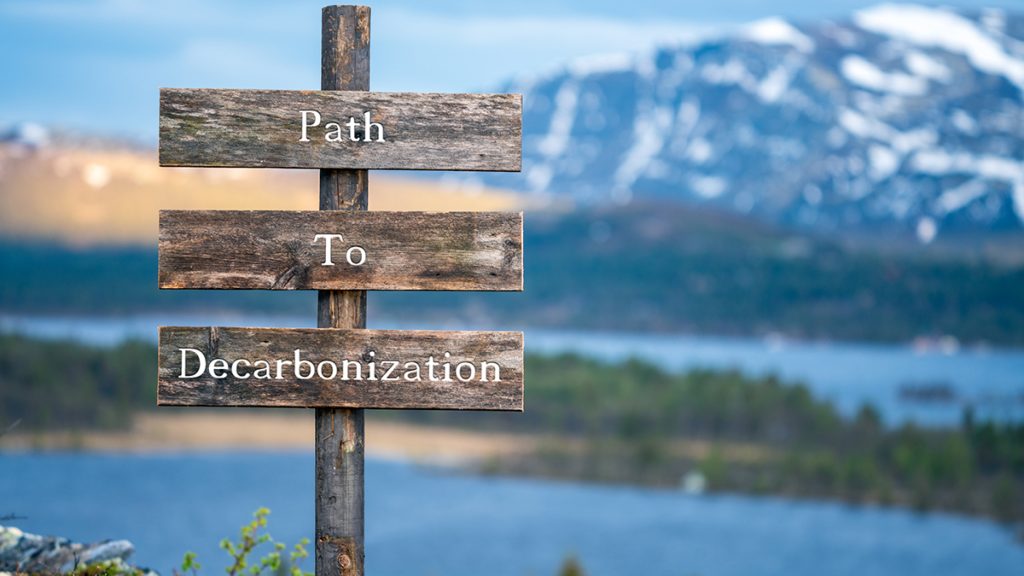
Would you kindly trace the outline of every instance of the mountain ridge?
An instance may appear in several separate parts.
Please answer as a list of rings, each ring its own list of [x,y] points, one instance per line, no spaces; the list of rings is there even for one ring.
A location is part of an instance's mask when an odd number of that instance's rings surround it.
[[[470,190],[494,189],[533,194],[532,206],[576,204],[629,203],[633,198],[677,202],[744,215],[785,227],[851,239],[879,237],[888,241],[914,239],[915,243],[991,241],[1024,233],[1024,12],[987,8],[966,11],[910,4],[881,4],[839,20],[793,23],[774,17],[726,32],[634,54],[596,55],[574,60],[542,73],[510,81],[502,90],[524,93],[522,174],[452,173],[422,175]],[[81,147],[144,152],[136,145],[20,124],[0,136],[8,145],[40,150]]]
[[[523,174],[466,175],[487,185],[567,198],[581,203],[626,202],[637,196],[709,205],[800,228],[829,231],[885,228],[909,231],[925,244],[944,231],[984,232],[1024,229],[1024,13],[993,9],[962,11],[909,4],[885,4],[862,10],[843,20],[799,24],[770,18],[716,38],[658,48],[646,54],[593,57],[572,62],[551,73],[512,81],[503,89],[524,93]]]

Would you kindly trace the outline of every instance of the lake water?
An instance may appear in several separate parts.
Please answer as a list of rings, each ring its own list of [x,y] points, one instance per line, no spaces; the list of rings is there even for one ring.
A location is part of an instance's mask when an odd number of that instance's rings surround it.
[[[964,407],[971,404],[981,417],[1003,420],[1024,420],[1024,350],[942,347],[916,349],[910,346],[804,342],[775,339],[740,339],[663,335],[526,330],[526,344],[528,351],[549,353],[571,351],[611,361],[638,356],[673,371],[699,367],[734,368],[750,374],[777,374],[786,379],[802,381],[819,397],[832,401],[844,414],[854,414],[863,403],[874,404],[891,425],[911,420],[924,425],[955,425],[961,420]],[[258,317],[251,315],[195,316],[153,315],[132,317],[28,317],[0,316],[0,330],[16,331],[49,338],[73,338],[105,346],[131,337],[155,342],[157,325],[203,325],[289,327],[311,327],[310,318]],[[947,387],[955,397],[946,401],[912,402],[901,396],[901,386],[937,385]],[[415,328],[468,328],[459,326],[419,326]],[[408,326],[376,325],[375,328],[399,328]]]
[[[410,464],[370,459],[366,465],[367,575],[553,576],[567,553],[576,554],[590,576],[644,575],[765,576],[870,576],[1024,575],[1024,548],[1008,531],[990,523],[941,514],[917,515],[905,511],[725,495],[693,496],[667,491],[585,486],[513,479],[464,476],[425,469]],[[186,549],[197,552],[207,574],[219,574],[226,557],[215,546],[222,537],[236,537],[238,528],[258,506],[271,507],[270,530],[277,539],[291,543],[313,534],[313,457],[306,453],[202,453],[159,455],[51,454],[0,454],[0,513],[27,516],[16,523],[27,530],[59,534],[82,540],[128,538],[137,544],[136,561],[169,574]]]

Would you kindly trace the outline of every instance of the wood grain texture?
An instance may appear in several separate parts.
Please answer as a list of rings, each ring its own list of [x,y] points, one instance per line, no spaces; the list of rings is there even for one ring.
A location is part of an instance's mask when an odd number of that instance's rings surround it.
[[[162,289],[367,290],[462,290],[517,291],[523,288],[522,213],[469,212],[453,213],[330,211],[160,211],[159,284]],[[316,234],[341,234],[343,238],[332,242],[332,266],[324,266],[326,240],[313,241]],[[356,267],[346,262],[346,250],[357,245],[366,253],[366,262]]]
[[[315,576],[364,576],[364,476],[365,422],[363,409],[331,408],[315,408]],[[321,68],[321,90],[370,90],[370,8],[366,6],[327,6],[322,9]],[[319,210],[367,211],[368,206],[368,174],[366,170],[337,170],[321,169],[320,173]],[[322,328],[366,328],[366,291],[318,291],[318,326]]]
[[[520,332],[461,332],[346,329],[287,329],[188,327],[160,327],[160,335],[157,401],[159,405],[273,407],[323,407],[523,411],[523,338]],[[229,371],[225,378],[213,378],[208,371],[196,378],[182,378],[182,352],[184,348],[200,350],[209,362],[218,357],[230,363],[240,359],[268,361],[274,367],[273,380],[253,377],[253,368],[240,369],[239,374],[250,378],[235,378]],[[487,382],[478,377],[464,383],[452,375],[452,381],[432,380],[426,366],[431,355],[438,363],[449,362],[452,368],[464,361],[480,366],[482,362],[496,362],[500,368],[500,381],[496,381],[492,371]],[[334,361],[340,369],[335,378],[298,379],[292,365],[284,365],[280,379],[276,379],[276,361],[293,361],[295,349],[301,350],[301,359],[317,364],[326,360]],[[392,361],[419,363],[423,367],[418,381],[383,381],[383,369]],[[349,380],[343,380],[341,369],[343,360],[362,362],[362,380],[354,380],[355,369],[351,368]],[[198,362],[189,351],[184,372],[190,375],[198,370]],[[377,380],[369,380],[369,361],[375,361]],[[434,375],[441,379],[443,368],[437,367]],[[404,375],[399,371],[392,376]]]
[[[448,170],[515,171],[521,170],[521,94],[374,93],[359,91],[307,91],[165,88],[160,91],[160,165],[167,166]],[[366,111],[372,112],[372,120],[384,126],[385,142],[350,142],[347,126],[342,142],[325,142],[325,125],[332,121],[343,124],[351,117],[361,119]],[[301,142],[301,110],[316,110],[322,115],[320,126],[308,128],[309,142]]]

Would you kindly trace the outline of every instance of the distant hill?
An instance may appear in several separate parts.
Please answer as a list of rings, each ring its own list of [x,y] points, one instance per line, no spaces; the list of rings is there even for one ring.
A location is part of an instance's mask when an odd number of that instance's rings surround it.
[[[470,175],[494,187],[557,194],[583,203],[624,202],[631,198],[658,198],[717,207],[791,226],[830,232],[893,230],[926,243],[947,232],[980,233],[1024,228],[1024,14],[992,9],[965,11],[910,5],[880,5],[839,21],[793,23],[775,19],[757,22],[729,36],[690,45],[666,46],[646,54],[625,54],[579,60],[553,72],[511,82],[505,89],[524,93],[524,169],[521,175]]]
[[[963,341],[1024,345],[1024,49],[1024,15],[996,10],[961,11],[887,4],[838,22],[792,23],[768,19],[727,37],[643,54],[589,59],[506,87],[525,94],[523,174],[443,174],[432,180],[400,180],[390,172],[371,177],[371,209],[426,210],[522,209],[528,198],[509,189],[568,200],[580,207],[576,211],[530,211],[526,220],[524,294],[436,293],[374,293],[369,300],[376,321],[459,323],[480,326],[522,326],[752,335],[780,333],[796,337],[890,341],[951,335]],[[94,314],[223,309],[310,314],[316,300],[309,294],[158,292],[155,287],[158,208],[314,209],[318,185],[315,171],[158,168],[154,151],[121,143],[55,136],[38,127],[22,126],[0,135],[0,277],[0,314]],[[892,247],[889,232],[928,244]]]
[[[903,251],[850,248],[832,239],[799,233],[742,216],[673,203],[637,201],[626,207],[595,207],[557,215],[527,215],[525,245],[525,292],[520,294],[442,293],[408,295],[399,293],[372,294],[370,304],[393,318],[430,318],[440,323],[460,318],[474,325],[523,326],[750,336],[781,334],[795,338],[900,342],[951,335],[963,342],[1024,346],[1024,266],[929,248]]]
[[[43,127],[25,126],[9,130],[0,143],[0,240],[46,240],[75,245],[130,244],[156,245],[159,209],[244,209],[315,210],[318,205],[318,173],[314,170],[186,169],[158,167],[156,151],[123,143],[91,139],[52,138]],[[379,174],[371,177],[370,209],[382,210],[423,210],[428,211],[521,209],[523,198],[511,193],[442,182],[411,179]]]
[[[525,223],[525,292],[519,293],[437,292],[373,292],[368,298],[373,322],[511,329],[519,327],[640,331],[753,336],[780,334],[798,338],[902,342],[950,335],[966,343],[979,342],[1024,346],[1024,267],[926,250],[880,252],[848,249],[837,242],[793,233],[743,217],[674,204],[636,203],[624,208],[590,208],[563,214],[528,214]],[[251,313],[314,316],[315,297],[307,292],[273,293],[265,291],[158,291],[156,287],[156,250],[152,247],[117,247],[78,249],[52,244],[0,243],[0,314],[130,314],[178,311],[246,311]]]

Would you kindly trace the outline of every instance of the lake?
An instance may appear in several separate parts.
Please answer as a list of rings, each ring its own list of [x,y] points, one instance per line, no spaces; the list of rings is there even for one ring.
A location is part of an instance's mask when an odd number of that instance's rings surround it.
[[[918,515],[900,510],[726,495],[691,496],[678,492],[459,475],[399,462],[368,459],[366,469],[366,573],[378,576],[444,575],[449,576],[553,576],[567,554],[576,554],[590,576],[620,575],[787,576],[872,576],[1015,575],[1024,574],[1024,548],[1008,531],[991,523],[941,514]],[[136,561],[168,575],[186,550],[197,552],[206,574],[217,574],[227,562],[216,544],[222,537],[237,537],[238,528],[259,505],[271,508],[270,533],[289,544],[313,534],[313,454],[256,452],[147,455],[85,454],[0,454],[0,513],[27,516],[16,523],[24,529],[86,540],[125,538],[136,542]]]
[[[526,344],[528,352],[575,352],[606,360],[640,357],[673,371],[695,368],[734,368],[753,375],[774,373],[789,381],[802,381],[819,397],[833,402],[843,414],[852,415],[866,402],[875,405],[889,425],[912,421],[929,426],[958,425],[965,406],[972,405],[981,418],[1024,421],[1024,351],[950,346],[916,347],[912,346],[793,341],[782,339],[726,338],[647,334],[577,332],[527,329]],[[0,316],[0,331],[15,331],[46,338],[73,338],[98,345],[110,345],[131,337],[155,342],[158,325],[202,325],[288,327],[311,327],[311,319],[273,316],[235,315],[147,315],[131,317],[64,317]],[[949,391],[951,398],[909,400],[900,390],[909,387],[934,387]],[[467,329],[471,326],[403,326],[375,324],[375,328]]]

